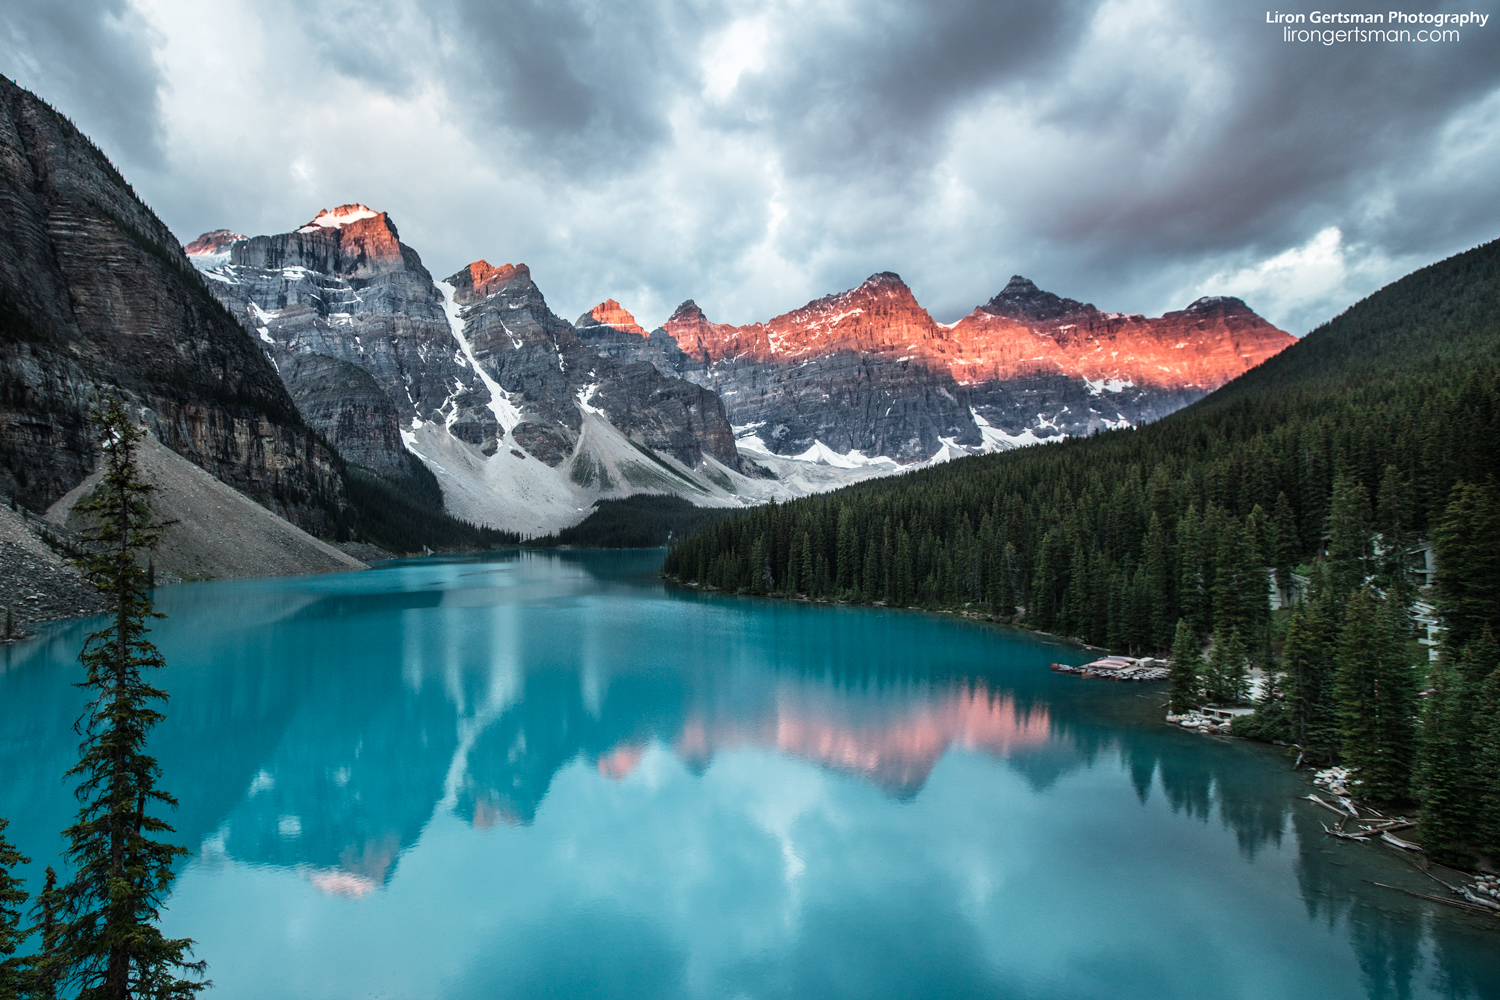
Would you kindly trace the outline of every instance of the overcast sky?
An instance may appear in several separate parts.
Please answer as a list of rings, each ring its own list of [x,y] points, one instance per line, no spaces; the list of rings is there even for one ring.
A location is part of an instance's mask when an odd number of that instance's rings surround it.
[[[569,319],[612,296],[652,327],[690,296],[716,321],[760,320],[884,270],[898,271],[939,321],[953,321],[998,291],[1014,272],[1108,310],[1159,314],[1205,294],[1232,294],[1297,335],[1404,272],[1500,235],[1500,18],[1444,44],[1287,44],[1260,5],[1169,0],[711,3],[697,0],[6,0],[0,7],[0,71],[52,102],[96,141],[184,242],[213,227],[253,234],[288,231],[334,204],[357,200],[388,213],[439,279],[474,259],[527,263],[553,309]]]

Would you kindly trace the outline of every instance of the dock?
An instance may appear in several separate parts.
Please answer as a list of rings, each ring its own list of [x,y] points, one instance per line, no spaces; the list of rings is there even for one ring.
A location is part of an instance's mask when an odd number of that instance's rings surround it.
[[[1138,658],[1111,655],[1080,665],[1052,663],[1051,668],[1054,672],[1070,674],[1083,677],[1121,681],[1157,681],[1166,680],[1169,674],[1164,662],[1151,658]]]

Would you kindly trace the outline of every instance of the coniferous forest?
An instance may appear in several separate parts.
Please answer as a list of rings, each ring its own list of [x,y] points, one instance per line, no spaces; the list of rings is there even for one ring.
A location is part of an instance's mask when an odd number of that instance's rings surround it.
[[[1359,767],[1362,795],[1375,801],[1423,805],[1421,832],[1430,852],[1439,858],[1500,857],[1500,529],[1500,245],[1499,240],[1422,269],[1373,294],[1275,357],[1192,406],[1149,426],[960,461],[811,498],[756,508],[707,525],[670,549],[663,568],[669,579],[735,592],[986,613],[1027,627],[1133,653],[1174,655],[1173,707],[1247,699],[1249,669],[1260,665],[1272,679],[1252,720],[1236,724],[1236,733],[1290,742],[1315,759]],[[1412,614],[1419,598],[1436,604],[1440,656],[1430,663]],[[1435,581],[1416,574],[1429,542],[1438,565]],[[1272,595],[1292,611],[1272,617]]]

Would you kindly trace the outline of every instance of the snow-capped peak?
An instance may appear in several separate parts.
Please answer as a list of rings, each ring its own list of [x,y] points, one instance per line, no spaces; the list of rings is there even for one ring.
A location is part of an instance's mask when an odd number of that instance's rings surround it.
[[[312,221],[298,229],[299,233],[315,232],[318,228],[336,228],[359,220],[377,217],[378,213],[360,203],[352,203],[339,206],[333,209],[322,210]]]

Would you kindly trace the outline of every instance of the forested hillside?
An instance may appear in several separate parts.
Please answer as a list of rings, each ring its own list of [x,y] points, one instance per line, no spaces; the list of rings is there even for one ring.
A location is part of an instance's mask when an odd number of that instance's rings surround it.
[[[1386,802],[1424,802],[1423,832],[1435,852],[1458,858],[1480,849],[1500,858],[1500,678],[1493,636],[1500,633],[1500,489],[1494,476],[1500,448],[1500,242],[1493,242],[1411,274],[1357,304],[1301,341],[1198,403],[1148,427],[973,459],[785,504],[757,508],[706,526],[671,549],[663,567],[669,577],[733,591],[936,608],[977,608],[1028,626],[1123,650],[1176,654],[1175,702],[1244,701],[1248,666],[1270,666],[1274,684],[1248,731],[1297,743],[1321,758],[1360,767],[1363,795]],[[1445,629],[1442,658],[1430,671],[1413,640],[1411,550],[1422,540],[1434,541],[1440,570],[1432,593]],[[1271,642],[1271,587],[1301,599],[1282,644]],[[1301,565],[1311,578],[1305,593],[1293,595],[1293,570]]]
[[[664,566],[669,576],[728,589],[933,607],[979,605],[1007,617],[1022,609],[1026,624],[1118,648],[1166,652],[1180,616],[1205,636],[1218,624],[1255,631],[1265,596],[1255,583],[1270,565],[1285,573],[1322,550],[1336,484],[1364,493],[1376,529],[1394,544],[1424,537],[1459,482],[1487,483],[1500,445],[1500,241],[1428,267],[1374,294],[1285,351],[1191,407],[1147,427],[948,464],[799,501],[757,508],[708,526],[673,547]]]

